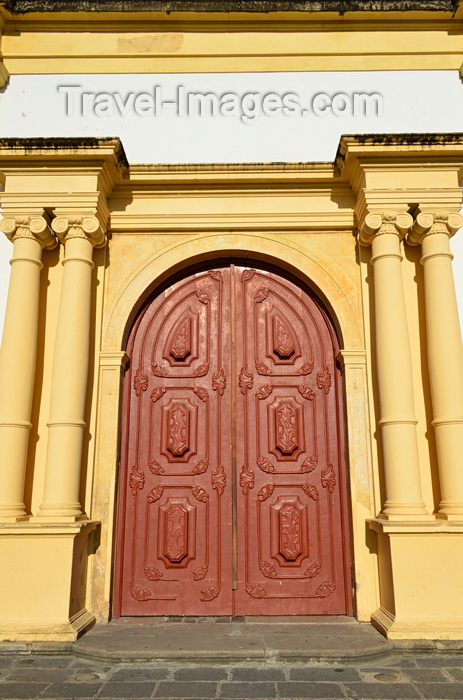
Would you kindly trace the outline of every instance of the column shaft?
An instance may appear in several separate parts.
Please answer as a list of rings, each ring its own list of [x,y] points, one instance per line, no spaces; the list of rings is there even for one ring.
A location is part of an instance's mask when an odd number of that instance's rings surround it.
[[[0,452],[2,463],[0,471],[0,520],[17,520],[26,517],[24,502],[24,487],[34,386],[35,380],[40,286],[41,256],[43,246],[53,247],[55,242],[43,217],[31,219],[3,219],[2,230],[13,238],[14,245],[2,343],[0,367]]]
[[[442,213],[433,214],[420,213],[410,239],[411,244],[421,239],[424,274],[426,330],[428,362],[439,473],[441,493],[439,515],[443,517],[463,519],[463,470],[462,466],[463,444],[463,348],[452,267],[452,255],[450,251],[449,238],[463,223],[463,217],[459,214]]]
[[[378,231],[372,238],[372,263],[374,270],[374,303],[377,373],[380,407],[386,494],[386,501],[382,512],[387,518],[400,519],[426,515],[426,510],[422,499],[412,375],[412,364],[401,267],[400,235],[412,222],[408,214],[401,214],[394,219],[389,215],[382,218],[377,215],[368,215],[367,219],[373,226],[370,232]]]
[[[84,222],[97,222],[94,217],[86,220],[69,224],[67,219],[58,219],[53,222],[53,228],[60,234],[70,226],[70,235],[65,236],[65,251],[63,276],[54,353],[51,394],[46,469],[43,501],[37,516],[63,520],[81,518],[82,514],[79,497],[83,433],[85,426],[85,403],[87,387],[91,301],[92,255],[94,242],[91,237],[85,234]]]

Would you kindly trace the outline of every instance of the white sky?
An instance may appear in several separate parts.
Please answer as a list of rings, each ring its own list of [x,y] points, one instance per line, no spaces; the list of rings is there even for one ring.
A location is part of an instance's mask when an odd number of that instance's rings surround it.
[[[463,89],[458,71],[386,71],[380,72],[310,73],[130,75],[80,75],[12,76],[7,86],[0,93],[0,136],[117,136],[121,139],[130,163],[145,162],[162,163],[197,162],[310,161],[333,161],[341,134],[353,133],[434,132],[462,131]],[[139,116],[132,107],[125,116],[96,116],[92,111],[86,116],[66,116],[66,95],[57,87],[73,85],[88,93],[117,93],[124,103],[131,92],[152,94],[156,85],[164,101],[175,97],[179,85],[187,92],[223,94],[234,93],[239,98],[248,93],[256,94],[259,101],[270,92],[280,97],[289,93],[296,95],[304,106],[310,106],[313,96],[322,93],[329,94],[377,93],[382,96],[383,112],[381,116],[355,117],[350,114],[317,116],[311,112],[309,116],[261,115],[246,124],[239,116],[178,116],[174,108],[165,108],[159,116]],[[0,242],[0,328],[3,320],[11,246],[3,236]],[[463,319],[463,238],[461,231],[453,240],[453,249],[456,255],[455,267],[460,308]]]

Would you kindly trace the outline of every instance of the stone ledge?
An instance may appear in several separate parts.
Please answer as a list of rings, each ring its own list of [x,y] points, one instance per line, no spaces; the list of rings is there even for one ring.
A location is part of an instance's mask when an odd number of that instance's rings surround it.
[[[336,12],[342,15],[347,12],[369,12],[444,11],[452,12],[458,5],[459,0],[355,0],[349,2],[345,0],[302,0],[297,1],[277,0],[207,0],[188,2],[177,0],[166,1],[158,0],[7,0],[6,8],[15,13],[72,11],[77,12],[131,12],[146,11],[171,12],[224,12],[243,13],[296,12]]]

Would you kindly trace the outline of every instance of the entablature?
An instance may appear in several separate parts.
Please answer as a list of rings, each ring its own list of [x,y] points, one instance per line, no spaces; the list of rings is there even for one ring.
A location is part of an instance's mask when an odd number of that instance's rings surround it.
[[[296,2],[117,2],[94,2],[3,0],[0,4],[0,15],[4,22],[2,45],[5,79],[7,74],[126,73],[264,72],[285,71],[432,70],[459,70],[462,63],[461,30],[463,7],[460,0],[436,0],[432,2]],[[98,41],[88,40],[92,32],[98,37]]]

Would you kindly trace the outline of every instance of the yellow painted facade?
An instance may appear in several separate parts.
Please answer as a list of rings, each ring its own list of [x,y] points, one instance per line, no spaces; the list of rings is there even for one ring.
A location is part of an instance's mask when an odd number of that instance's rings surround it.
[[[0,364],[0,560],[9,573],[0,580],[0,640],[71,640],[94,623],[111,619],[116,545],[122,392],[128,333],[142,303],[165,279],[197,262],[236,258],[279,265],[310,286],[328,307],[338,332],[343,380],[355,615],[395,639],[463,639],[463,469],[463,354],[448,240],[461,226],[463,134],[436,134],[427,136],[343,136],[335,163],[287,164],[130,165],[118,139],[0,139],[2,230],[15,244]],[[449,31],[459,14],[412,12],[405,18],[366,12],[361,18],[308,15],[229,16],[225,33],[222,15],[158,15],[163,32],[146,31],[145,16],[38,14],[15,16],[3,7],[3,73],[93,72],[240,70],[328,70],[373,68],[460,67],[462,60],[461,34]],[[306,52],[308,32],[318,32],[317,55]],[[96,46],[80,32],[99,31],[98,55],[88,55]]]

